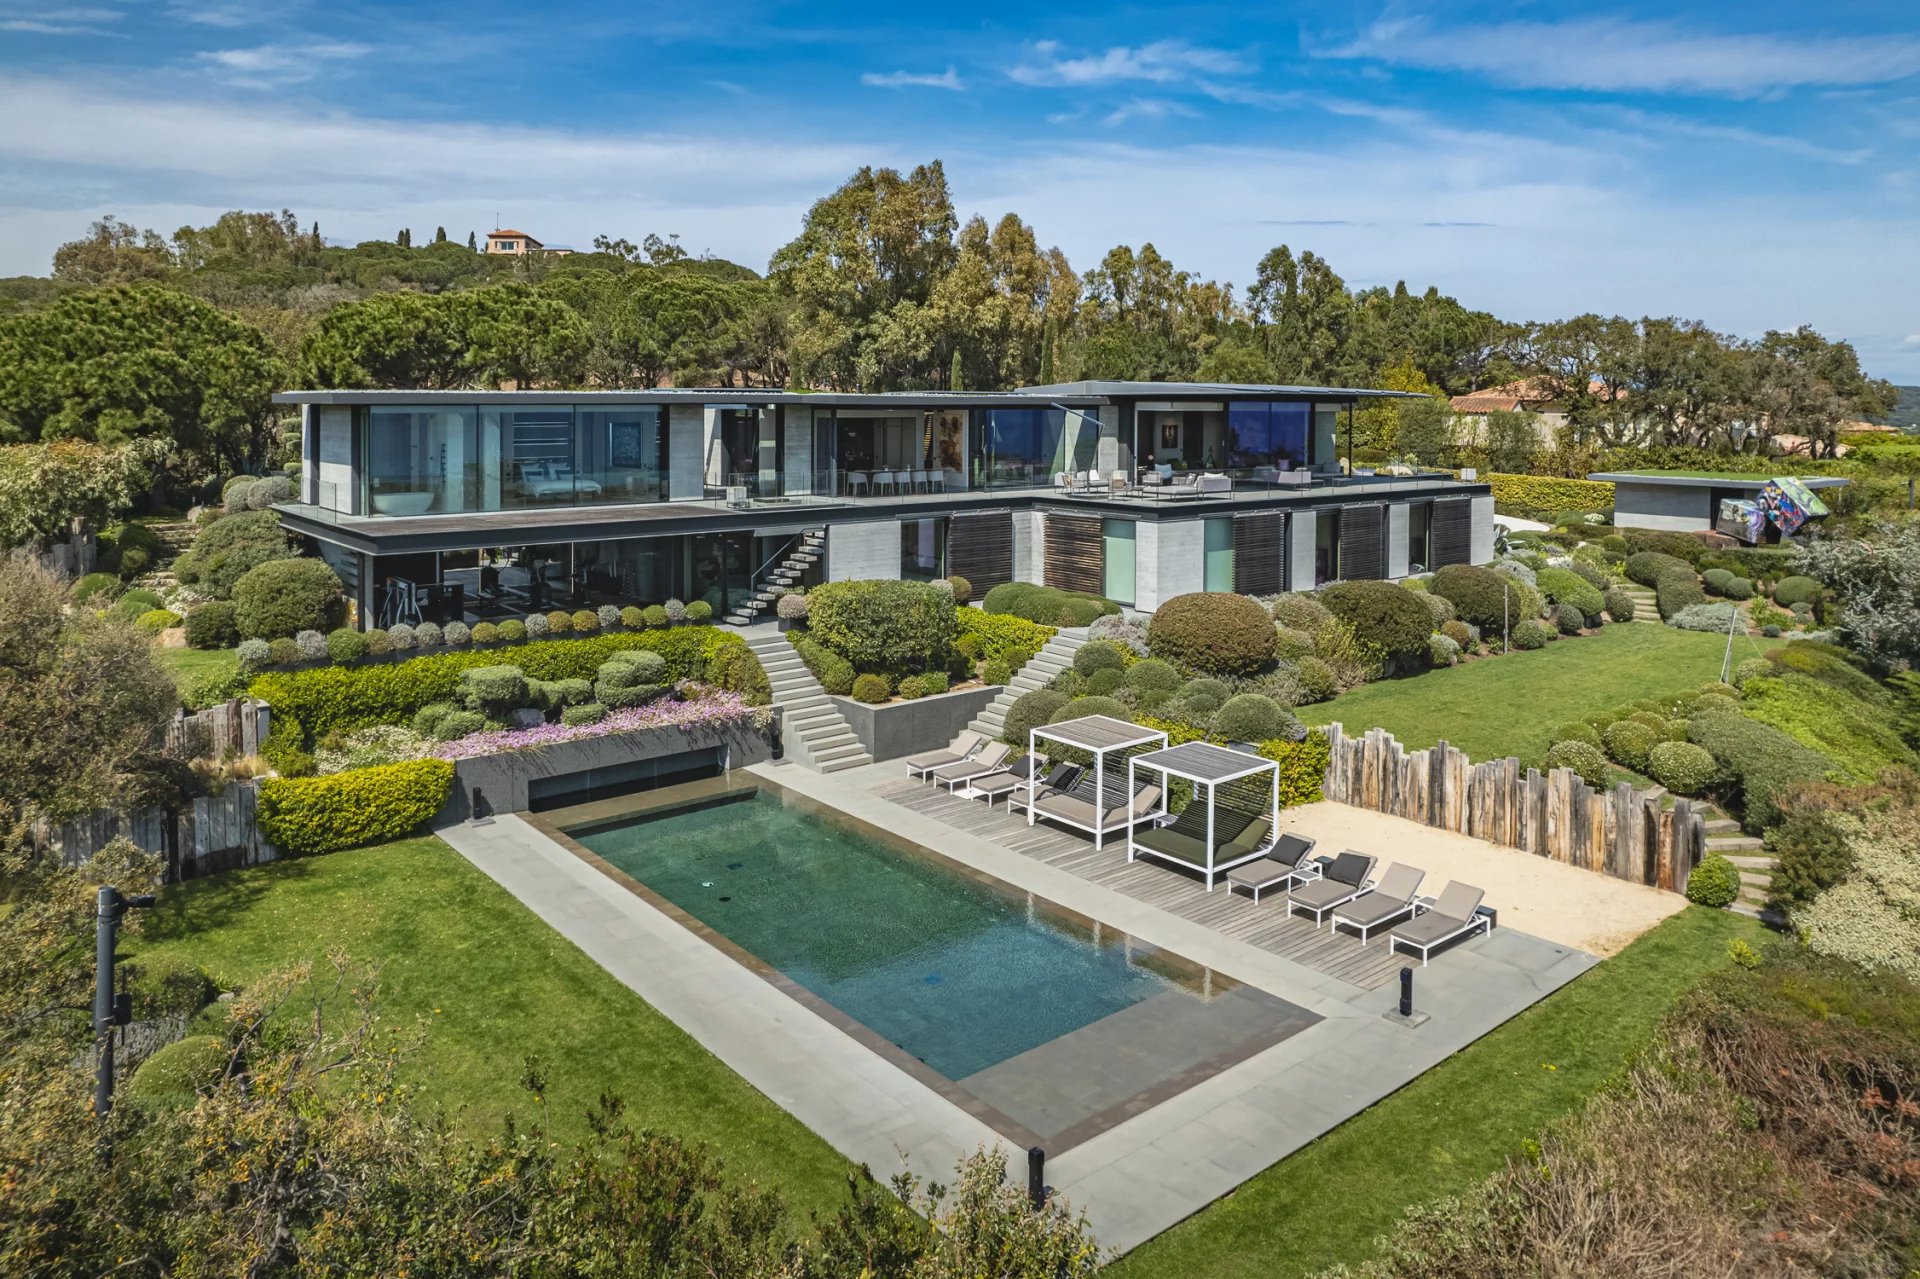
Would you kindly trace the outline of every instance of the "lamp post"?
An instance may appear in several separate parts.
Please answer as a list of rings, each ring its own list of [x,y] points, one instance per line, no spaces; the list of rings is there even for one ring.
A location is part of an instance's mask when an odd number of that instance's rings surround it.
[[[149,908],[156,902],[153,894],[123,897],[113,885],[102,885],[98,890],[96,924],[96,985],[93,1014],[97,1063],[94,1108],[95,1118],[104,1118],[110,1109],[114,1084],[114,1067],[112,1037],[114,1028],[131,1021],[130,996],[116,993],[114,987],[115,952],[118,922],[128,908]]]

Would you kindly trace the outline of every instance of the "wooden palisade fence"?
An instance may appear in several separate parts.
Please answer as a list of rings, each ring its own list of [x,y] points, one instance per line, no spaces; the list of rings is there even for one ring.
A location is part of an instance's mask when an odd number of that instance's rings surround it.
[[[1671,808],[1662,808],[1659,799],[1623,783],[1603,792],[1595,791],[1569,769],[1524,769],[1514,757],[1474,765],[1465,754],[1443,741],[1426,751],[1409,752],[1386,730],[1374,728],[1358,738],[1347,737],[1339,723],[1325,726],[1332,750],[1323,794],[1329,800],[1377,811],[1525,851],[1613,877],[1681,892],[1691,871],[1705,853],[1705,820],[1692,801],[1677,797]]]

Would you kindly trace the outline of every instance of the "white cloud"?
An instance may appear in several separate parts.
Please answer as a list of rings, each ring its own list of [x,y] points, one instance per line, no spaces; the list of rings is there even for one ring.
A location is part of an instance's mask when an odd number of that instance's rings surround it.
[[[102,7],[54,6],[42,8],[18,7],[0,17],[0,31],[42,35],[91,35],[108,34],[110,25],[121,21],[124,15],[120,10]]]
[[[866,73],[860,77],[861,83],[872,87],[889,88],[921,87],[963,92],[965,86],[953,66],[949,65],[942,73],[916,73],[903,70],[884,73]]]
[[[1317,56],[1381,61],[1396,65],[1466,72],[1520,87],[1630,92],[1674,92],[1749,97],[1796,86],[1843,86],[1887,83],[1920,73],[1920,40],[1907,36],[1738,35],[1689,31],[1674,23],[1609,19],[1573,20],[1559,23],[1515,22],[1437,28],[1423,20],[1399,19],[1378,21],[1348,44],[1316,50]]]
[[[301,44],[271,44],[248,48],[208,51],[198,55],[201,60],[230,75],[234,83],[253,86],[268,86],[310,79],[319,74],[319,63],[364,57],[373,51],[368,45],[338,41],[317,41]]]
[[[202,2],[182,2],[169,4],[167,8],[168,15],[179,21],[221,29],[232,29],[253,25],[267,15],[260,6],[245,0],[202,0]],[[283,5],[275,7],[273,16],[284,17],[287,6]]]
[[[1112,127],[1135,119],[1160,120],[1175,116],[1184,117],[1195,117],[1198,113],[1186,105],[1166,99],[1134,98],[1105,116],[1102,122]]]
[[[1920,350],[1920,333],[1911,334],[1904,338],[1900,344],[1905,349]]]
[[[1007,74],[1016,82],[1044,87],[1078,87],[1132,81],[1171,83],[1199,75],[1232,75],[1248,69],[1243,58],[1227,51],[1192,46],[1182,40],[1164,40],[1137,47],[1115,46],[1102,52],[1076,57],[1059,57],[1060,45],[1053,41],[1041,41],[1030,47],[1037,60],[1014,66]]]

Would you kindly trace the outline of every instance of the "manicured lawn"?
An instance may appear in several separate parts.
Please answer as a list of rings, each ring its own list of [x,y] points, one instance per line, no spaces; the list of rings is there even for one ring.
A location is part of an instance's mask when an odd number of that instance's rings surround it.
[[[1280,1279],[1365,1260],[1406,1208],[1467,1189],[1490,1174],[1549,1122],[1578,1108],[1648,1042],[1664,1013],[1700,976],[1727,963],[1726,944],[1736,936],[1757,944],[1764,930],[1746,918],[1694,906],[1658,926],[1612,958],[1392,1095],[1165,1234],[1131,1253],[1112,1270],[1115,1279],[1231,1279],[1235,1276]]]
[[[176,681],[183,691],[196,681],[212,675],[224,675],[236,668],[237,658],[235,650],[208,650],[180,647],[176,648],[156,648],[155,653],[161,663],[173,673]]]
[[[1594,635],[1552,642],[1546,647],[1363,686],[1326,702],[1298,708],[1301,718],[1310,725],[1339,720],[1351,736],[1377,726],[1387,728],[1407,749],[1423,749],[1444,738],[1478,762],[1514,755],[1533,765],[1543,761],[1554,727],[1627,702],[1694,689],[1719,677],[1725,638],[1658,624],[1610,624]]]
[[[538,1106],[518,1085],[527,1055],[539,1054],[549,1079],[547,1098],[561,1133],[582,1132],[580,1116],[605,1088],[625,1099],[629,1122],[713,1145],[736,1174],[776,1186],[801,1209],[838,1205],[847,1163],[813,1133],[767,1099],[435,837],[253,868],[167,888],[128,953],[167,951],[190,956],[228,987],[309,959],[321,970],[331,949],[380,969],[379,1015],[401,1025],[424,1019],[430,1030],[415,1067],[428,1095],[478,1135],[491,1131],[509,1110],[536,1120]]]

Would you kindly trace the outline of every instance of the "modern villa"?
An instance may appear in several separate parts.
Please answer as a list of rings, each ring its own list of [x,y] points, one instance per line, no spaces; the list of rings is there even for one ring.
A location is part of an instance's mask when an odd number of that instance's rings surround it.
[[[293,391],[276,398],[302,407],[302,492],[278,510],[287,531],[309,540],[346,583],[361,627],[422,620],[481,620],[538,610],[702,600],[736,624],[770,615],[776,585],[850,579],[966,577],[978,593],[1013,579],[1096,593],[1145,613],[1175,595],[1208,589],[1267,594],[1339,580],[1397,578],[1454,562],[1486,563],[1493,555],[1493,500],[1487,486],[1439,474],[1343,474],[1339,460],[1357,402],[1396,392],[1293,386],[1087,381],[996,392],[805,393],[725,388],[617,391]]]

